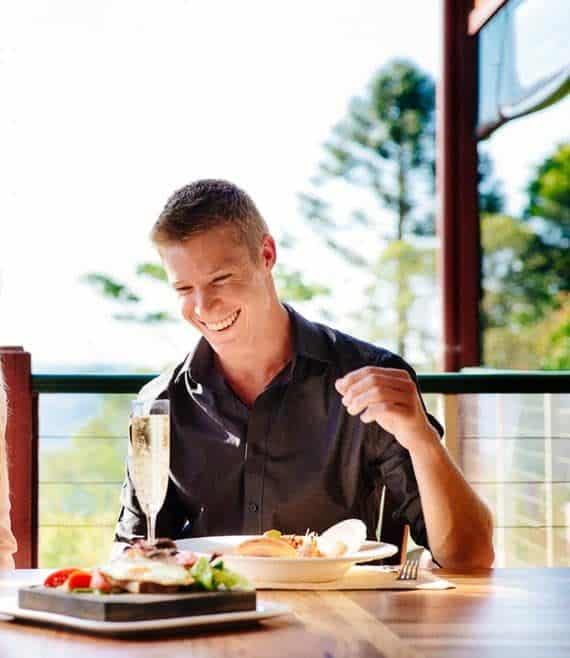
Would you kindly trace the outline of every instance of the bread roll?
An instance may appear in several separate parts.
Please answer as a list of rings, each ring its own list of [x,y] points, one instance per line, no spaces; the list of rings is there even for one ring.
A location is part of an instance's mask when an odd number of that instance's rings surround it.
[[[245,556],[264,557],[297,558],[297,551],[286,540],[269,537],[260,537],[244,541],[235,548],[235,554]]]

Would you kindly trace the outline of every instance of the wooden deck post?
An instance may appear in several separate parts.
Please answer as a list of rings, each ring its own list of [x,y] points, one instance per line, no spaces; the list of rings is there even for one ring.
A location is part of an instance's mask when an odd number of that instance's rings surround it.
[[[16,568],[31,568],[37,566],[37,501],[38,483],[37,398],[34,399],[31,382],[31,355],[21,347],[0,347],[0,357],[7,386],[8,402],[7,446],[10,489],[12,530],[18,543],[18,548],[15,558]]]
[[[474,0],[443,0],[443,49],[441,81],[438,86],[437,103],[438,130],[437,136],[438,231],[441,241],[439,269],[443,295],[443,329],[444,341],[443,370],[457,371],[466,366],[480,365],[479,307],[480,299],[480,239],[478,210],[476,118],[477,90],[477,37],[468,35],[468,21]]]

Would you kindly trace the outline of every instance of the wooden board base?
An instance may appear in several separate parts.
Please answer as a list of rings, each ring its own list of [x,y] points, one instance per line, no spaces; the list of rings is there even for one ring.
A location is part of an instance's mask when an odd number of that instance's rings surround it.
[[[85,619],[101,621],[138,621],[251,610],[256,610],[256,591],[218,591],[214,592],[200,591],[169,594],[118,594],[68,593],[41,586],[21,588],[18,592],[18,602],[20,607],[35,610],[50,612]]]

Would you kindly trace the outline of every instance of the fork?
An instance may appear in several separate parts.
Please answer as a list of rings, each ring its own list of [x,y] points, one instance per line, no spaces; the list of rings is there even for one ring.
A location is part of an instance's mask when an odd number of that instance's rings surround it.
[[[411,560],[406,560],[402,566],[397,576],[397,580],[406,581],[417,580],[418,576],[419,566],[419,562],[416,558]]]

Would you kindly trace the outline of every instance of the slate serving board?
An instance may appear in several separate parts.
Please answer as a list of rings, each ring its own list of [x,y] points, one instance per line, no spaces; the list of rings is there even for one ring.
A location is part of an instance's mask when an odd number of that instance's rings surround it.
[[[18,603],[20,607],[98,621],[139,621],[240,611],[256,610],[256,591],[219,591],[213,592],[201,591],[167,594],[134,594],[126,593],[116,594],[68,593],[42,586],[34,586],[18,589]]]

